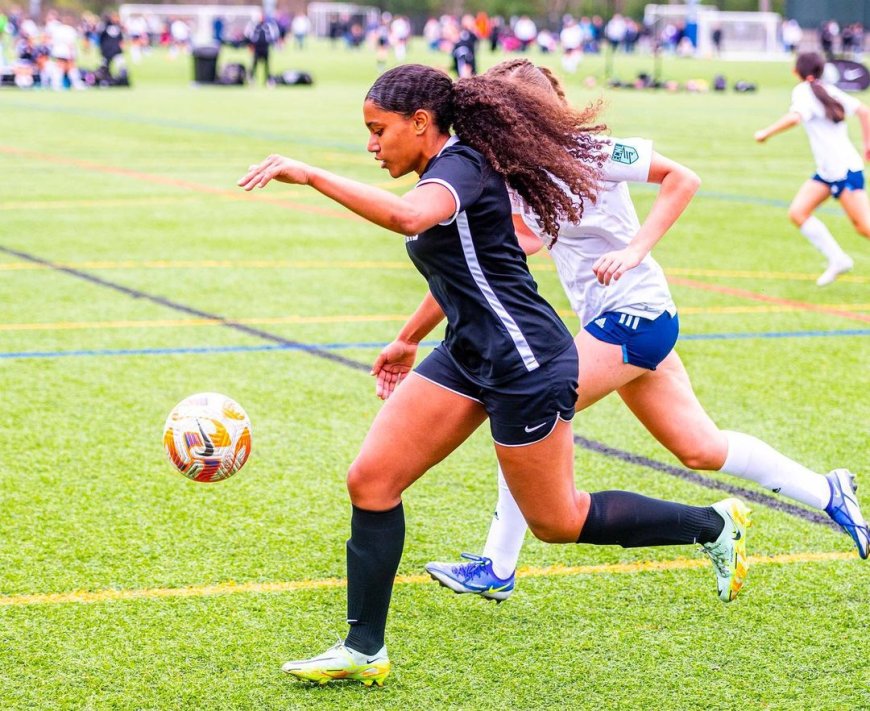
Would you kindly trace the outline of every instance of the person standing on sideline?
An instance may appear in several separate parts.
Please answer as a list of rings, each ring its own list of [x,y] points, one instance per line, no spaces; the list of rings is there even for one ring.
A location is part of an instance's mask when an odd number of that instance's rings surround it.
[[[250,79],[253,84],[255,80],[255,74],[258,66],[261,62],[264,67],[264,84],[270,84],[271,78],[269,62],[271,47],[278,40],[279,32],[274,22],[261,13],[258,20],[250,24],[246,30],[245,35],[253,55],[253,60],[250,72]]]
[[[702,543],[712,555],[719,584],[736,596],[746,576],[745,537],[750,511],[735,498],[707,507],[681,505],[620,491],[586,493],[575,490],[572,419],[576,398],[578,359],[571,335],[551,306],[538,293],[513,229],[507,184],[523,196],[550,234],[557,235],[559,222],[578,220],[595,184],[600,155],[594,109],[580,110],[542,103],[540,93],[509,82],[477,77],[456,81],[437,69],[414,64],[398,66],[382,74],[367,92],[362,111],[370,135],[367,148],[394,179],[415,172],[421,180],[403,197],[276,154],[266,158],[237,182],[248,191],[275,180],[309,186],[371,222],[403,236],[409,256],[428,283],[438,320],[445,314],[449,325],[444,342],[422,361],[378,413],[349,472],[347,482],[352,505],[351,536],[347,544],[348,637],[321,655],[285,663],[281,669],[298,678],[321,683],[343,678],[381,685],[391,669],[384,638],[393,584],[404,546],[405,524],[402,492],[467,439],[487,418],[503,474],[534,534],[549,542],[636,546]],[[403,353],[382,359],[382,369],[394,374],[410,370]],[[398,436],[407,446],[395,447]]]
[[[103,18],[102,24],[100,28],[99,39],[100,52],[103,59],[103,63],[110,77],[113,76],[113,62],[123,67],[123,44],[124,38],[119,18],[116,13],[107,13]],[[120,58],[116,62],[116,58]]]
[[[852,269],[854,261],[840,246],[826,226],[812,213],[831,196],[838,200],[857,231],[866,238],[870,238],[870,204],[865,188],[864,161],[870,158],[870,109],[857,99],[821,81],[826,60],[818,53],[803,53],[796,58],[795,72],[802,80],[793,90],[790,111],[773,123],[754,134],[755,141],[762,143],[772,136],[800,124],[805,128],[816,165],[816,173],[801,186],[788,209],[789,217],[805,236],[827,259],[827,267],[816,282],[819,286],[829,285],[840,275]],[[860,155],[849,138],[844,118],[857,114],[861,127],[863,147]]]
[[[294,38],[296,46],[300,50],[304,49],[305,41],[311,30],[311,22],[307,15],[303,13],[297,13],[294,17],[291,23],[291,32]]]
[[[453,68],[459,78],[466,78],[477,75],[477,66],[476,57],[479,38],[476,32],[476,25],[475,18],[469,14],[465,14],[461,19],[457,37],[452,47],[451,54],[453,61]]]
[[[560,33],[560,43],[563,53],[562,62],[562,66],[565,71],[572,74],[577,72],[577,67],[583,56],[583,30],[574,18],[570,15],[565,15]]]
[[[861,558],[868,558],[870,534],[857,502],[853,475],[847,469],[836,469],[825,476],[812,471],[749,434],[719,429],[698,401],[685,368],[674,348],[679,330],[676,310],[663,271],[649,253],[688,205],[700,182],[691,170],[654,152],[650,140],[607,138],[608,157],[603,166],[598,201],[586,207],[581,222],[561,224],[557,243],[541,230],[535,218],[515,193],[512,197],[515,227],[525,252],[531,255],[547,245],[566,293],[584,328],[574,338],[581,357],[577,408],[579,412],[615,391],[651,434],[686,465],[696,469],[721,471],[759,483],[768,489],[825,512],[852,537]],[[501,602],[514,591],[516,567],[527,526],[499,470],[497,504],[482,555],[463,554],[462,562],[430,562],[425,568],[435,580],[458,593],[473,593]],[[505,77],[528,86],[538,86],[560,102],[566,101],[563,88],[550,71],[518,58],[492,67],[485,76]],[[643,224],[639,222],[626,182],[659,183],[659,194]],[[388,398],[396,382],[378,383],[378,396]],[[416,324],[411,323],[401,330],[421,334]]]

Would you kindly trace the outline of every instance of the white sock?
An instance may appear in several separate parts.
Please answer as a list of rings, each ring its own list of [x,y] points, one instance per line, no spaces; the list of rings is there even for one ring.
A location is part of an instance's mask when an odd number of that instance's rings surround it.
[[[499,494],[496,508],[482,556],[492,559],[494,574],[502,579],[508,577],[515,571],[527,528],[526,522],[508,487],[500,466],[498,466],[498,484]]]
[[[756,482],[775,492],[822,510],[829,504],[831,496],[830,488],[826,477],[810,470],[785,456],[764,442],[750,435],[731,431],[723,431],[728,441],[728,450],[726,459],[721,471]]]
[[[800,230],[804,235],[827,259],[829,263],[840,262],[848,260],[848,256],[842,249],[826,226],[816,216],[811,216],[801,225]]]

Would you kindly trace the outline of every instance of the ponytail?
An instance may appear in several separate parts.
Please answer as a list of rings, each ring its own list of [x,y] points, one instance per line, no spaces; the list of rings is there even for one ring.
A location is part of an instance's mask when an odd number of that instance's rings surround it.
[[[823,84],[819,81],[824,71],[825,60],[819,53],[804,53],[799,55],[796,61],[796,71],[801,78],[809,83],[812,92],[822,105],[825,111],[826,118],[835,123],[842,122],[845,118],[845,110],[842,104],[835,99],[828,93]]]

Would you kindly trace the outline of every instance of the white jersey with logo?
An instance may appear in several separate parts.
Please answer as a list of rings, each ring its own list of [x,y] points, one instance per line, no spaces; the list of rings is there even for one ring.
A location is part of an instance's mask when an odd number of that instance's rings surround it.
[[[836,124],[826,117],[824,107],[813,93],[809,82],[803,81],[794,88],[792,95],[791,111],[799,114],[807,134],[815,161],[818,175],[825,180],[832,181],[845,180],[849,171],[863,171],[864,162],[849,138],[845,120]],[[824,88],[830,96],[843,106],[847,117],[853,115],[861,102],[830,85],[824,83]]]
[[[583,326],[604,312],[618,311],[654,320],[666,310],[673,315],[676,311],[662,268],[649,254],[635,268],[625,272],[620,279],[605,286],[600,284],[592,270],[594,264],[604,253],[624,249],[638,232],[640,225],[626,182],[647,182],[653,153],[652,141],[636,138],[626,139],[602,138],[604,148],[609,154],[604,164],[597,202],[586,204],[580,223],[560,223],[559,238],[550,251],[564,289]],[[513,213],[521,215],[525,224],[547,247],[553,238],[543,233],[533,212],[514,191],[510,190]]]

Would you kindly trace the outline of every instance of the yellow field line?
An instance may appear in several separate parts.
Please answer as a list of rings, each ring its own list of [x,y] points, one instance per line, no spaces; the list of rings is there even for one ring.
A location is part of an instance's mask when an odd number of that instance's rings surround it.
[[[192,268],[301,269],[401,269],[414,270],[409,261],[297,260],[265,260],[116,260],[63,262],[61,266],[83,269],[182,269]],[[693,277],[715,277],[748,279],[809,281],[816,279],[818,275],[813,273],[702,269],[692,268],[670,268],[665,270],[667,275]],[[43,270],[52,269],[47,265],[19,262],[0,263],[0,271],[10,270],[14,271]],[[846,274],[837,278],[839,282],[870,283],[870,277]],[[535,269],[554,272],[555,268],[547,258],[534,258]],[[153,201],[163,201],[162,197]],[[5,203],[0,203],[0,210]]]
[[[203,197],[195,196],[178,197],[166,196],[164,197],[90,199],[32,200],[0,201],[0,211],[25,211],[68,210],[81,208],[110,207],[132,207],[156,205],[185,203],[204,199]],[[396,185],[395,180],[387,183],[374,184],[385,189],[406,188],[413,188],[414,181],[409,181],[404,185]]]
[[[749,270],[729,270],[686,268],[669,268],[665,270],[666,274],[674,276],[701,277],[720,277],[742,279],[787,280],[815,280],[818,275],[798,272],[784,272]],[[868,277],[848,274],[838,277],[838,280],[864,283],[868,282]]]
[[[80,322],[30,323],[0,323],[0,332],[18,331],[65,330],[147,328],[196,327],[221,325],[222,319],[193,319],[126,320],[110,321]],[[390,315],[366,315],[302,316],[267,317],[244,319],[229,319],[235,323],[252,325],[349,323],[372,322],[402,322],[408,319],[408,314]]]
[[[196,197],[168,197],[132,198],[104,199],[63,200],[25,200],[0,202],[0,211],[35,210],[68,209],[77,208],[142,206],[185,203],[197,199]]]
[[[93,603],[124,600],[214,596],[244,593],[268,593],[326,589],[346,586],[346,580],[341,578],[328,578],[316,580],[236,583],[232,582],[180,588],[110,589],[56,593],[9,595],[0,597],[0,606],[43,605],[74,603]],[[667,560],[580,566],[560,566],[522,568],[517,571],[517,576],[523,578],[565,576],[633,574],[708,567],[709,562],[699,557]],[[751,556],[749,560],[751,566],[766,565],[783,565],[856,559],[856,553],[834,552],[805,552],[764,556]],[[429,575],[406,575],[396,577],[396,584],[422,584],[431,582]]]
[[[794,311],[804,311],[802,307],[783,304],[776,305],[734,306],[684,307],[678,307],[679,315],[694,314],[741,314],[764,313],[780,313]],[[833,304],[826,305],[833,309],[857,311],[870,311],[870,303]]]
[[[225,322],[219,319],[184,319],[120,320],[109,321],[0,323],[0,332],[26,331],[75,330],[100,330],[105,329],[203,327],[220,325]],[[359,314],[357,315],[305,316],[292,315],[288,316],[233,319],[236,323],[252,325],[308,324],[331,324],[377,322],[403,322],[408,318],[408,314]],[[727,314],[735,315],[761,313],[780,313],[801,310],[797,307],[773,305],[766,306],[681,307],[679,311],[681,315]],[[850,309],[854,311],[870,311],[870,304],[830,305],[836,309]],[[558,310],[560,316],[569,320],[575,314],[569,310]]]
[[[342,269],[413,270],[413,266],[408,261],[290,260],[149,260],[143,261],[123,260],[121,261],[100,261],[56,262],[56,266],[79,269],[102,270],[143,269],[223,269],[227,268],[244,269]],[[24,262],[0,263],[0,271],[39,271],[52,270],[54,266]]]

